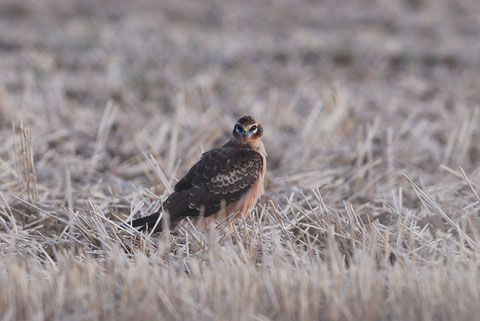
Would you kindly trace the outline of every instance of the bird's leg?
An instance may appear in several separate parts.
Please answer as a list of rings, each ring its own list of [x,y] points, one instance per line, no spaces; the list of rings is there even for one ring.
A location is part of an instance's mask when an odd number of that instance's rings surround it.
[[[231,215],[230,214],[229,223],[230,232],[233,234],[234,232],[233,223],[234,219],[238,217],[240,215],[241,217],[241,213],[237,211],[237,212]]]

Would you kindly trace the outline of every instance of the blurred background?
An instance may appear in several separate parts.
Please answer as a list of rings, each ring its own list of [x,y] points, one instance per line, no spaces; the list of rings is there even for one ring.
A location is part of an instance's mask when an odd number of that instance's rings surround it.
[[[269,157],[269,185],[287,193],[291,187],[312,188],[326,184],[332,188],[332,198],[339,200],[355,195],[372,198],[397,184],[398,173],[404,171],[428,184],[437,182],[443,165],[453,168],[461,166],[470,171],[477,169],[480,155],[478,120],[479,116],[480,89],[480,7],[476,1],[463,0],[261,1],[101,1],[1,0],[0,5],[0,118],[2,145],[0,155],[6,162],[4,168],[13,168],[15,158],[13,129],[18,136],[21,121],[33,131],[33,150],[39,183],[45,184],[44,199],[54,198],[51,186],[64,185],[66,171],[70,174],[77,192],[89,186],[84,197],[93,197],[90,184],[132,192],[131,182],[163,192],[164,186],[145,169],[143,153],[154,155],[168,179],[183,174],[185,168],[193,163],[202,151],[222,143],[229,134],[236,118],[249,113],[265,124],[265,140]],[[360,169],[369,189],[358,192],[358,188],[346,174]],[[14,179],[13,170],[2,172],[2,179]],[[368,179],[365,168],[381,175]],[[377,190],[375,182],[388,183]]]

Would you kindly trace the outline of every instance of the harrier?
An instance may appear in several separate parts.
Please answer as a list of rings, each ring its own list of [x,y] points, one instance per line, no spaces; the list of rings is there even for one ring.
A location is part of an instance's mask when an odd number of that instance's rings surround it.
[[[163,209],[166,214],[170,229],[174,229],[187,217],[198,218],[203,217],[205,224],[218,219],[223,219],[230,216],[237,218],[248,216],[258,199],[264,193],[264,179],[266,168],[266,154],[262,139],[263,129],[261,124],[250,116],[244,116],[236,122],[231,136],[227,142],[222,146],[203,153],[202,157],[175,186],[174,191],[163,204]],[[161,211],[145,217],[133,220],[130,225],[141,231],[154,229],[153,232],[158,232],[162,230],[162,223],[160,219]]]

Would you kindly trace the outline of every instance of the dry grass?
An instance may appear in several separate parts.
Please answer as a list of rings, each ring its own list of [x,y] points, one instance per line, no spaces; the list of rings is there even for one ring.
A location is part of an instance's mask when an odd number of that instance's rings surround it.
[[[0,1],[0,209],[0,314],[3,320],[84,320],[88,319],[239,320],[475,320],[480,314],[480,197],[480,107],[480,57],[480,6],[474,1],[421,0],[399,1],[241,1],[139,1],[133,6],[129,1],[18,1]],[[249,113],[263,122],[269,160],[266,192],[252,217],[234,225],[234,234],[227,229],[198,231],[188,223],[171,235],[145,235],[119,228],[115,222],[152,213],[202,151],[223,143],[238,115]]]

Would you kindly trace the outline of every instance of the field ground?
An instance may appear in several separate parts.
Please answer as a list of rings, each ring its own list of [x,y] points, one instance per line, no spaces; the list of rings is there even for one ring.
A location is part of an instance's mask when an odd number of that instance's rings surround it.
[[[428,0],[222,1],[0,0],[0,314],[3,320],[403,320],[478,320],[480,313],[480,107],[480,5],[474,0]],[[266,192],[250,219],[235,223],[233,229],[198,231],[188,223],[170,235],[143,235],[119,229],[114,222],[155,212],[174,184],[203,151],[224,142],[238,116],[250,113],[263,123],[269,159]]]

